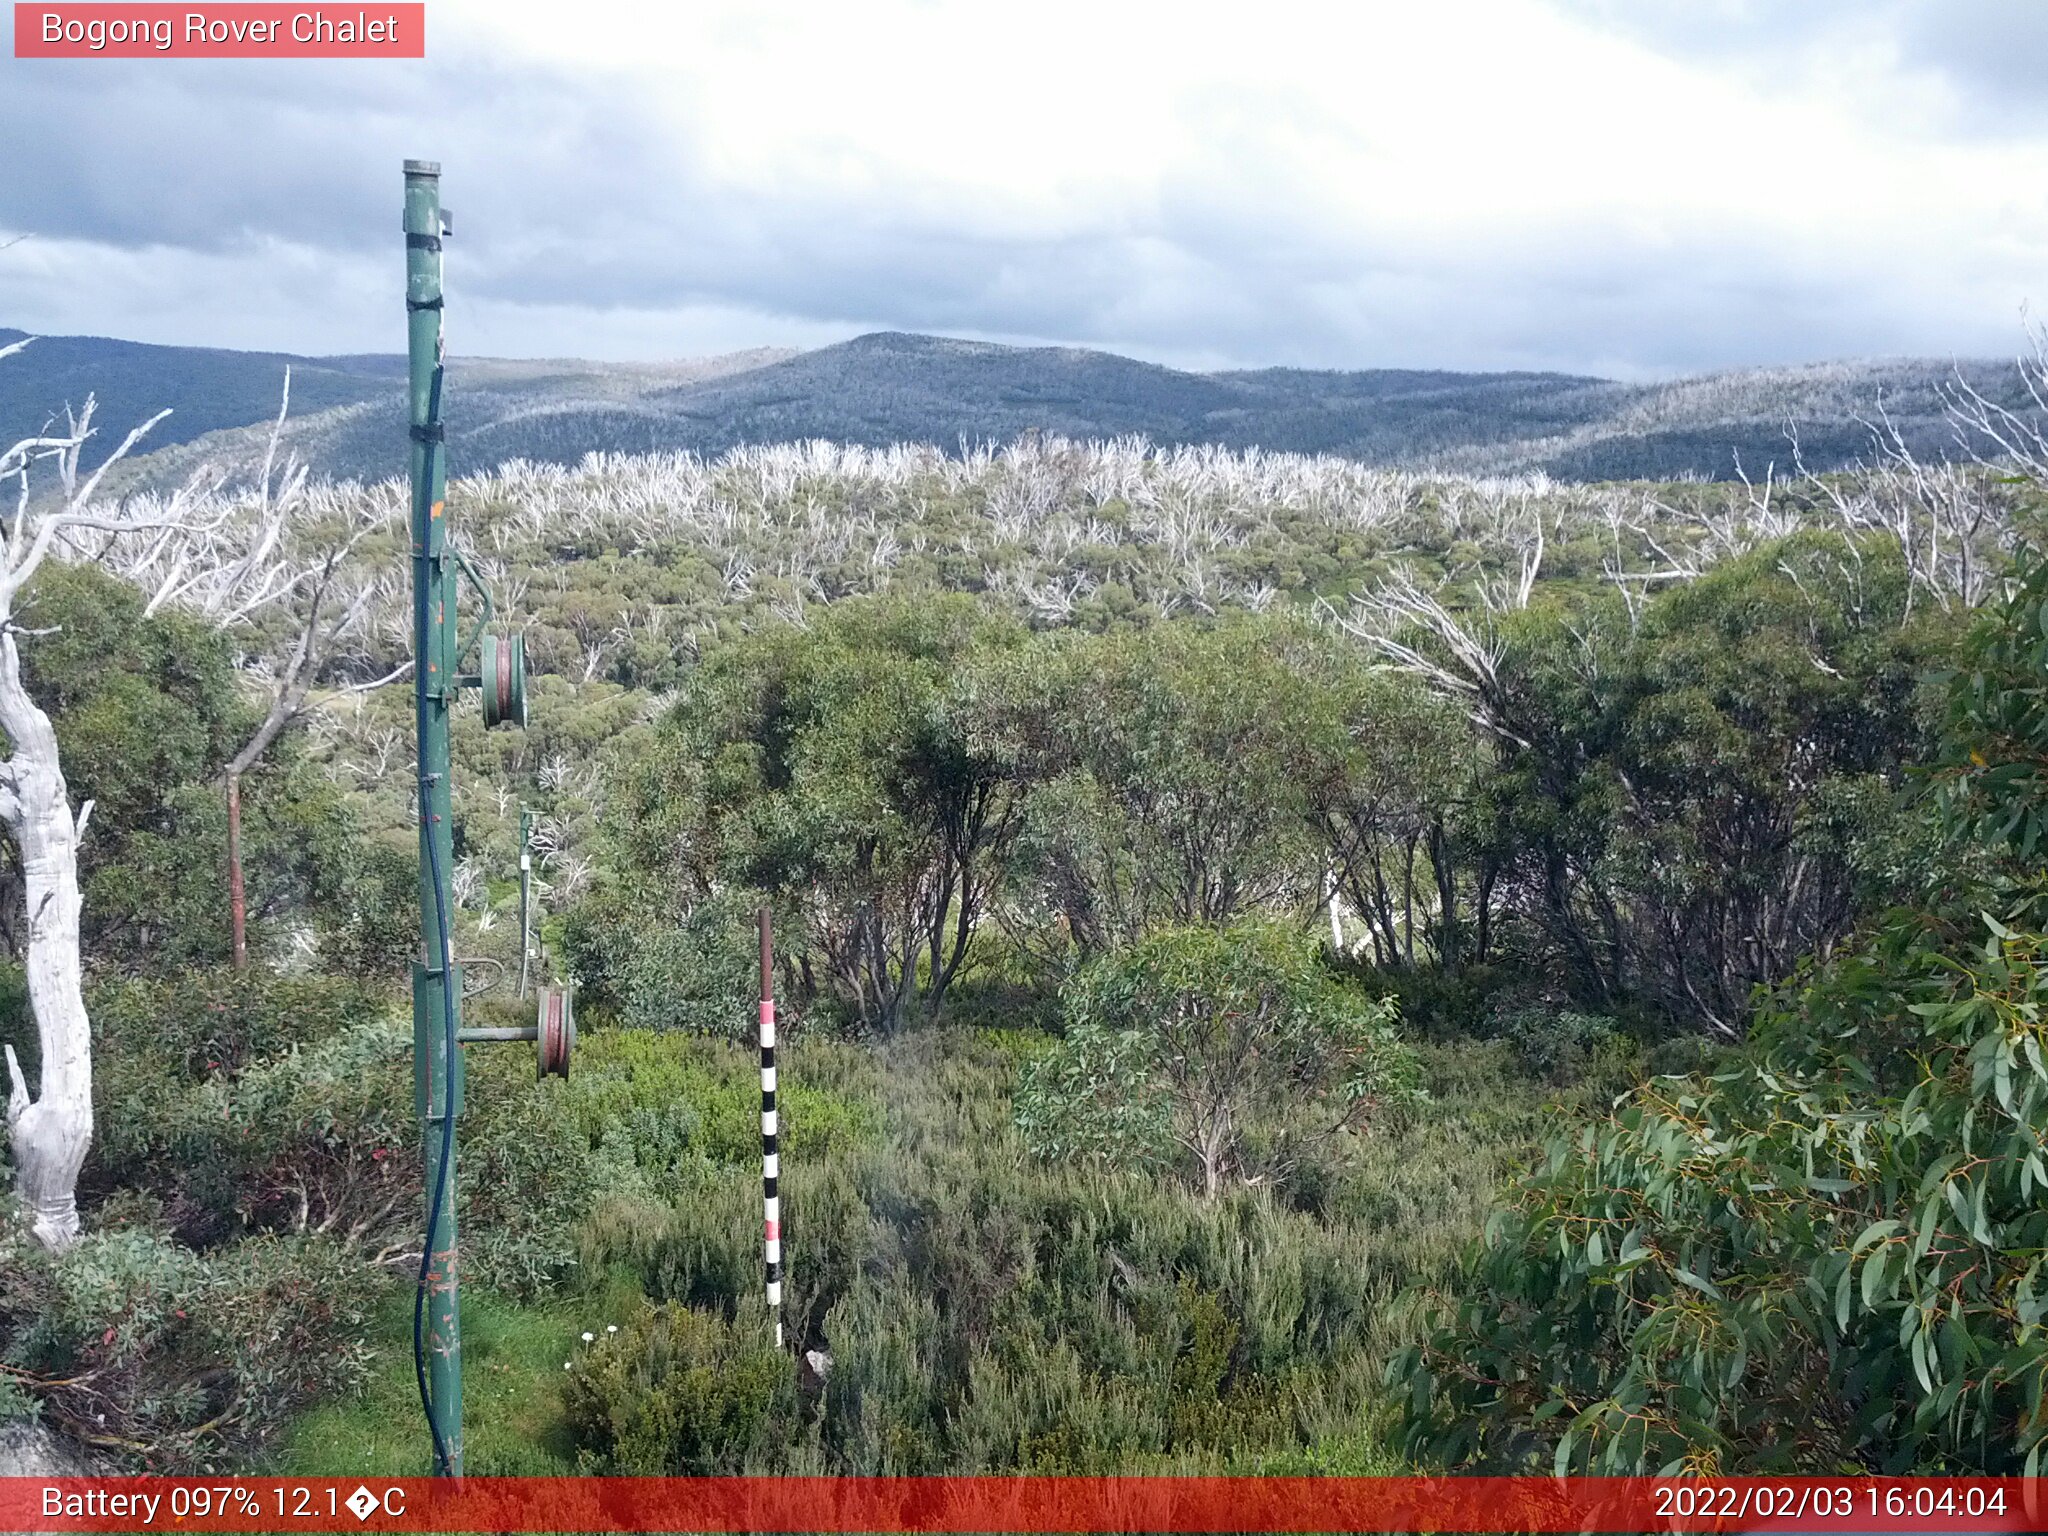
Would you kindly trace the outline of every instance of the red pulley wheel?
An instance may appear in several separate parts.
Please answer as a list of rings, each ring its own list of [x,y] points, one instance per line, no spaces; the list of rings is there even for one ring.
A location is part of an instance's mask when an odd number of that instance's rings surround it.
[[[482,639],[479,671],[485,723],[489,727],[504,725],[524,726],[526,722],[524,635],[502,636],[487,634]]]
[[[572,997],[569,987],[542,987],[538,995],[538,1075],[568,1078],[575,1039]]]

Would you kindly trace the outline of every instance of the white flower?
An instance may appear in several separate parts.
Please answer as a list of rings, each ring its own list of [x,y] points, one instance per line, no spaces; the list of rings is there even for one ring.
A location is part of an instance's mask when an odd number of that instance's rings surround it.
[[[614,1324],[607,1326],[607,1333],[616,1333],[618,1330],[618,1325]]]
[[[585,1330],[580,1337],[584,1343],[593,1342],[595,1337],[594,1333]]]
[[[568,1370],[572,1368],[572,1363],[568,1361],[564,1361],[564,1369]]]

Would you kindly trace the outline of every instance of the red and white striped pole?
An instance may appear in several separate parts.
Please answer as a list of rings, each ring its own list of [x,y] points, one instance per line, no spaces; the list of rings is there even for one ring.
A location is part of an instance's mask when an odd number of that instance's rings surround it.
[[[783,1339],[780,1313],[782,1284],[781,1231],[779,1212],[779,1154],[776,1053],[776,1022],[772,972],[772,925],[769,907],[759,908],[760,986],[759,1029],[762,1111],[765,1283],[767,1304],[773,1323],[776,1348],[782,1347]]]

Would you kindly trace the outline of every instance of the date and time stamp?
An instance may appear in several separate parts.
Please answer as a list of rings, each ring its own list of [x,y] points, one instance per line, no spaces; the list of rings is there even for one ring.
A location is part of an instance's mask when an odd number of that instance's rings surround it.
[[[1845,1521],[1866,1521],[1879,1530],[1906,1521],[1954,1520],[1967,1522],[2002,1521],[2011,1513],[2008,1493],[2004,1486],[1935,1481],[1906,1487],[1892,1482],[1822,1481],[1776,1484],[1761,1480],[1725,1483],[1705,1480],[1661,1483],[1651,1492],[1651,1507],[1660,1520],[1674,1522],[1674,1528],[1695,1529],[1698,1522],[1728,1522],[1728,1529],[1745,1530],[1766,1521],[1775,1529],[1809,1522],[1833,1528]]]

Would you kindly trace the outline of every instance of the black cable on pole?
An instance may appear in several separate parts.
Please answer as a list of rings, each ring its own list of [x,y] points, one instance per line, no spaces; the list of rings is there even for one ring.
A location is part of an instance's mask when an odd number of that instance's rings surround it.
[[[448,1476],[452,1471],[448,1449],[428,1380],[424,1326],[435,1235],[441,1217],[452,1150],[458,1044],[450,926],[436,837],[430,824],[423,838],[434,888],[438,955],[441,979],[444,1049],[442,1132],[416,1288],[413,1328],[413,1352],[419,1395],[435,1448],[435,1476]],[[416,600],[415,679],[417,771],[419,813],[424,823],[431,820],[435,775],[427,771],[424,758],[428,705],[427,669],[428,627],[433,621],[424,602]],[[436,365],[428,414],[438,426],[441,369]],[[430,485],[438,436],[426,440],[426,481]]]
[[[435,1476],[449,1475],[452,1469],[437,1410],[428,1382],[424,1333],[424,1313],[429,1291],[434,1235],[440,1220],[452,1145],[454,1121],[454,1091],[457,1044],[451,968],[451,941],[442,889],[438,851],[430,834],[427,844],[436,891],[436,912],[443,995],[444,1056],[442,1133],[415,1297],[413,1340],[417,1384],[435,1449]],[[432,775],[420,775],[422,797],[430,791]]]

